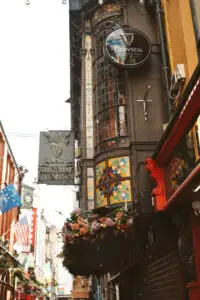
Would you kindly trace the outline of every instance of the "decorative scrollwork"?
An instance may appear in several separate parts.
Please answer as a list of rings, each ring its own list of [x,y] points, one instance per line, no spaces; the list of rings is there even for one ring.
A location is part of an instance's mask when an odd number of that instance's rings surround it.
[[[158,211],[164,210],[166,202],[165,185],[164,175],[164,171],[163,168],[158,167],[155,161],[149,158],[150,159],[146,159],[145,164],[146,169],[149,171],[150,171],[151,176],[156,182],[156,189],[155,187],[152,191],[152,196],[154,200],[155,208]]]

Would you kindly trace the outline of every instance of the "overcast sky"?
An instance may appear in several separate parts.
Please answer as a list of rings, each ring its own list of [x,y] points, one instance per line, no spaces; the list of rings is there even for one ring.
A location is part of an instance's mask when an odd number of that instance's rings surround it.
[[[26,6],[25,0],[0,0],[0,100],[1,104],[0,117],[9,140],[13,152],[18,164],[25,166],[29,171],[25,178],[25,183],[31,184],[37,175],[38,151],[38,143],[39,131],[47,129],[52,130],[70,128],[70,106],[64,102],[69,96],[69,42],[68,5],[63,5],[61,0],[30,0],[31,4]],[[57,187],[57,188],[39,186],[43,201],[46,202],[49,209],[62,209],[64,214],[68,214],[72,207],[71,195],[73,194],[69,187]],[[64,221],[56,220],[59,224]],[[56,212],[53,216],[56,218]]]
[[[68,5],[63,5],[61,0],[30,0],[31,4],[27,6],[24,0],[0,0],[0,100],[1,106],[0,117],[15,157],[18,164],[22,165],[27,168],[29,172],[25,178],[25,183],[31,184],[37,175],[38,151],[38,143],[39,131],[45,130],[70,129],[70,106],[64,102],[70,96],[69,91],[69,42]],[[56,187],[38,186],[40,198],[51,218],[52,223],[61,226],[64,221],[64,217],[57,214],[54,209],[61,210],[64,215],[68,215],[72,208],[73,187]]]

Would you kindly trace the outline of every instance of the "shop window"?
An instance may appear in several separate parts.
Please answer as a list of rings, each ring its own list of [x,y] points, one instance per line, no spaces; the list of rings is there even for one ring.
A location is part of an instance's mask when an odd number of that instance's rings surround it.
[[[109,205],[124,204],[132,201],[131,183],[130,176],[130,170],[129,157],[118,157],[112,158],[107,160],[100,163],[96,166],[96,207],[101,207]]]
[[[168,201],[173,194],[181,185],[189,175],[194,168],[196,163],[195,158],[195,152],[194,145],[191,132],[185,136],[176,148],[173,154],[173,156],[168,162],[164,168],[165,180],[165,187]]]

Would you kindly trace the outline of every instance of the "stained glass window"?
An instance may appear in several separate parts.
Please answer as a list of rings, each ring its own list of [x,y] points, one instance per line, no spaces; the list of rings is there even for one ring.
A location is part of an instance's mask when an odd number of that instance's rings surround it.
[[[92,21],[92,25],[95,26],[97,23],[102,21],[103,19],[108,18],[113,15],[120,15],[121,13],[121,7],[119,3],[110,3],[112,4],[108,4],[101,6],[101,8],[97,10],[94,14]]]
[[[108,160],[108,176],[111,178],[115,179],[125,177],[130,177],[130,170],[129,161],[129,157],[120,157],[118,158],[113,158]]]
[[[94,209],[94,173],[93,168],[88,168],[87,171],[87,194],[88,206],[88,210],[90,210]]]
[[[96,206],[99,207],[116,204],[126,203],[132,201],[131,183],[130,176],[130,168],[129,157],[125,156],[126,157],[121,157],[111,158],[98,164],[96,167]]]
[[[130,180],[123,180],[125,181],[120,181],[112,183],[110,186],[110,190],[112,191],[110,197],[110,205],[122,202],[130,202],[131,200],[131,191]]]
[[[128,137],[127,126],[127,106],[126,108],[127,101],[125,91],[124,73],[109,62],[104,53],[104,46],[105,40],[112,27],[117,25],[113,21],[109,19],[97,26],[95,33],[95,57],[93,65],[94,67],[94,76],[95,76],[93,93],[94,99],[94,111],[95,149],[96,153],[100,152],[106,149],[118,147],[121,145],[121,140]]]

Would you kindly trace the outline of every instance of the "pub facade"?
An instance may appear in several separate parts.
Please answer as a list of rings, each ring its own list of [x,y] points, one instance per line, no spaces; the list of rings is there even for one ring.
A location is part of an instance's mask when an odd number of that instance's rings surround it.
[[[170,300],[199,299],[198,274],[199,225],[198,190],[198,123],[199,72],[198,63],[198,21],[192,19],[192,10],[198,14],[196,1],[183,0],[167,1],[152,0],[140,1],[136,0],[120,1],[70,0],[70,52],[71,106],[72,126],[75,136],[77,152],[76,159],[75,179],[80,188],[77,195],[82,213],[74,214],[70,224],[66,223],[66,230],[64,256],[64,265],[76,276],[91,276],[91,297],[107,299],[157,299]],[[73,237],[68,233],[73,231]]]

